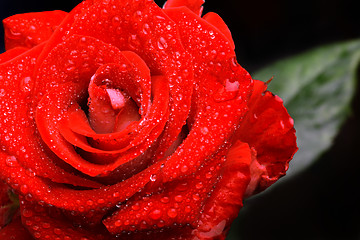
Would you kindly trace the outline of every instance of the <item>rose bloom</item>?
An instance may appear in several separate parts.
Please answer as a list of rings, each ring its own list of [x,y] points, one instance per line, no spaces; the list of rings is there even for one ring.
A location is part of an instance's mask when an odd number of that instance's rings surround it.
[[[60,11],[20,14],[4,19],[6,52],[0,55],[0,206],[0,239],[9,239],[225,239],[231,224],[242,206],[243,199],[268,187],[286,172],[290,160],[297,149],[293,121],[284,107],[281,99],[266,90],[267,84],[254,79],[237,63],[231,33],[217,13],[202,14],[204,0],[169,0],[162,9],[151,0],[85,0],[68,13]],[[14,210],[14,195],[18,195],[20,208]]]

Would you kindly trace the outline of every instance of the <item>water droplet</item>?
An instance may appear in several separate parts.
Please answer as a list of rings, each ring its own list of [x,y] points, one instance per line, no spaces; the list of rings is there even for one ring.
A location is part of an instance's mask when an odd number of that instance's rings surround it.
[[[283,121],[282,120],[278,123],[280,123],[281,129],[285,129],[285,125]]]
[[[23,194],[24,194],[28,193],[29,189],[27,185],[25,184],[23,185],[21,185],[20,190]]]
[[[133,49],[137,49],[137,48],[140,44],[138,39],[137,36],[138,35],[132,34],[134,35],[130,35],[128,39],[129,47]]]
[[[203,188],[203,186],[202,182],[198,182],[195,186],[198,190],[199,189]]]
[[[150,29],[149,25],[145,23],[143,27],[143,32],[144,34],[148,34],[148,33]]]
[[[135,211],[139,210],[140,209],[140,205],[137,203],[133,205],[132,206],[131,208]]]
[[[63,231],[59,228],[54,228],[54,233],[58,235],[60,235],[62,232]]]
[[[176,209],[175,208],[171,208],[167,211],[167,215],[171,218],[175,218],[177,215],[178,214]]]
[[[156,181],[157,177],[154,173],[153,175],[150,176],[150,180],[153,182]]]
[[[152,211],[149,215],[150,218],[154,220],[157,220],[161,218],[162,216],[162,211],[160,209],[156,209]]]
[[[160,37],[158,43],[158,48],[162,50],[162,49],[166,49],[168,46],[166,40],[162,37]]]
[[[161,202],[167,204],[165,203],[169,203],[170,200],[169,197],[164,197],[160,199]]]
[[[193,196],[192,196],[194,201],[196,201],[200,200],[200,198],[199,194],[193,194]]]
[[[24,208],[22,212],[22,216],[26,217],[27,218],[33,216],[33,212],[29,209]]]
[[[49,228],[50,228],[51,225],[49,223],[45,222],[42,224],[42,227],[46,229]]]
[[[182,202],[183,200],[183,196],[182,195],[178,195],[174,197],[175,201],[178,202]]]
[[[39,232],[35,232],[34,235],[35,238],[40,238],[41,237],[41,233]],[[35,229],[34,228],[34,230],[35,230]]]
[[[15,156],[8,156],[5,161],[7,166],[12,167],[16,166],[17,164],[17,160]]]
[[[205,175],[206,178],[209,179],[212,177],[212,173],[211,172],[207,172]]]
[[[181,168],[181,172],[185,173],[186,172],[188,171],[188,166],[186,165],[182,165]]]
[[[208,128],[206,127],[202,127],[201,129],[201,133],[205,135],[209,132]]]
[[[294,120],[291,118],[289,118],[289,122],[292,127],[294,124]]]
[[[228,81],[230,80],[228,78],[225,83],[225,90],[229,92],[238,91],[239,87],[239,83],[238,81],[232,82]]]
[[[122,225],[122,224],[121,220],[116,220],[114,224],[115,224],[116,227],[118,227]]]

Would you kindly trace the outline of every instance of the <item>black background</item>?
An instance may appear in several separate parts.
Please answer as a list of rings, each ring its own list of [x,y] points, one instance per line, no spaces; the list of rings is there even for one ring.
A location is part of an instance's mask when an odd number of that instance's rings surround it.
[[[360,162],[358,140],[360,133],[360,99],[358,86],[357,93],[352,105],[353,113],[343,126],[332,148],[307,170],[272,187],[260,196],[247,200],[244,208],[235,224],[229,237],[233,240],[238,239],[345,239],[360,239],[360,217],[359,176]],[[263,66],[277,59],[299,53],[320,45],[346,40],[360,38],[360,11],[355,0],[310,0],[296,1],[282,0],[262,1],[256,0],[246,1],[224,0],[220,1],[208,0],[205,4],[205,12],[213,11],[222,16],[232,32],[236,47],[238,62],[251,73]],[[69,11],[80,1],[76,0],[59,0],[55,1],[43,0],[0,0],[0,9],[1,19],[17,13],[58,9]],[[1,50],[3,51],[3,35],[1,35]],[[156,1],[160,6],[165,1]]]

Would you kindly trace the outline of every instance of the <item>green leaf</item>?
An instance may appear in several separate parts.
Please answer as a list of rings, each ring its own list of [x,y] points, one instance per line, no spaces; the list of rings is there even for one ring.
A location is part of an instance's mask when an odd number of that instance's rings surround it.
[[[265,81],[274,76],[273,80],[269,85],[269,90],[278,95],[282,98],[289,113],[294,119],[297,133],[299,150],[291,162],[287,175],[291,175],[304,169],[308,166],[330,147],[334,139],[342,124],[350,112],[350,104],[356,89],[356,79],[357,69],[360,57],[360,40],[341,43],[321,47],[288,59],[281,60],[264,68],[256,73],[253,78]]]

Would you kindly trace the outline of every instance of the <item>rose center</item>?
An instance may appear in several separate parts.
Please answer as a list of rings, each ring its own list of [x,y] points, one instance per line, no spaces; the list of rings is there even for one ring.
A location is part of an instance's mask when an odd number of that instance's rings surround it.
[[[102,84],[98,84],[92,79],[89,85],[88,111],[88,116],[90,124],[93,129],[96,133],[102,134],[122,131],[124,129],[134,121],[138,121],[141,117],[138,113],[139,109],[135,102],[131,98],[125,91],[115,88],[111,88],[111,81],[107,79],[103,80]]]

